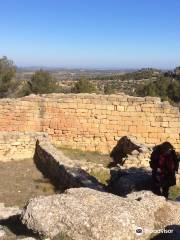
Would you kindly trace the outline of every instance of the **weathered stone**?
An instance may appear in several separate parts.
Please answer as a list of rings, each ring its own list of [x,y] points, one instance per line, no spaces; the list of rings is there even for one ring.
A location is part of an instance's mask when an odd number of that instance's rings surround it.
[[[49,141],[48,135],[46,133],[40,132],[5,132],[1,132],[0,130],[0,161],[6,162],[9,161],[16,161],[33,158],[35,148],[35,144],[37,140],[37,139],[45,141]]]
[[[18,215],[22,214],[21,213],[21,210],[17,207],[5,207],[4,203],[0,203],[0,220],[9,219],[7,218],[12,217]]]
[[[139,153],[139,151],[135,150],[134,150],[130,153],[133,155],[138,155]]]
[[[53,147],[49,142],[37,141],[36,146],[34,157],[34,161],[37,167],[44,175],[44,176],[49,178],[56,186],[56,187],[62,191],[66,190],[67,188],[80,187],[86,187],[96,189],[104,192],[104,188],[102,184],[98,182],[95,178],[79,167],[74,167],[75,163],[67,157],[60,151]]]
[[[131,134],[137,136],[137,140],[149,145],[154,145],[171,138],[172,143],[178,151],[180,148],[180,139],[179,137],[180,127],[179,123],[180,115],[179,109],[165,103],[157,101],[157,98],[149,97],[143,98],[120,95],[122,96],[114,95],[110,96],[91,94],[45,94],[41,95],[33,95],[15,99],[0,99],[0,131],[15,132],[45,132],[49,134],[54,143],[81,149],[88,149],[93,151],[97,148],[97,143],[93,139],[89,140],[89,136],[104,137],[101,147],[98,150],[105,153],[109,153],[121,137]],[[114,143],[108,143],[114,139]],[[106,136],[109,135],[111,140]],[[95,124],[97,127],[93,127]]]
[[[123,198],[107,193],[85,188],[74,188],[67,191],[63,194],[37,198],[30,200],[22,213],[22,222],[30,229],[43,235],[53,237],[62,232],[74,239],[83,240],[85,239],[90,240],[133,240],[137,239],[137,235],[135,233],[137,227],[141,227],[150,231],[154,229],[162,228],[168,225],[176,224],[180,224],[180,203],[175,205],[165,200],[165,198],[157,196],[149,192],[144,191],[134,194],[130,194],[127,198]],[[146,239],[150,234],[150,232],[145,232],[141,239]]]
[[[20,238],[16,240],[36,240],[36,239],[31,237],[27,237],[25,238]],[[45,238],[44,240],[51,240],[49,238]]]
[[[5,239],[6,233],[3,229],[0,229],[0,239]]]
[[[117,145],[112,151],[110,155],[113,159],[115,164],[119,163],[124,166],[129,167],[137,167],[140,159],[140,162],[141,160],[143,164],[140,165],[143,167],[147,167],[149,166],[149,162],[148,160],[147,162],[147,157],[151,157],[150,156],[152,149],[149,148],[144,144],[139,143],[136,138],[127,136],[123,136],[119,141]],[[146,159],[146,160],[143,161],[143,159]]]
[[[145,146],[142,146],[139,148],[139,152],[145,153],[149,153],[149,151],[150,149],[144,145]]]

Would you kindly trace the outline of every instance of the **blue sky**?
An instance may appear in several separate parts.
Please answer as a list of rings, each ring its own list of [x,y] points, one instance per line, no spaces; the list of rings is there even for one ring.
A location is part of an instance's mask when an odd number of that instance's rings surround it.
[[[1,32],[0,41],[0,56],[5,55],[14,60],[17,65],[22,66],[49,66],[72,67],[123,68],[157,67],[160,68],[173,68],[180,64],[180,1],[178,0],[109,0],[31,0],[27,1],[23,0],[1,0],[0,9],[0,28]]]

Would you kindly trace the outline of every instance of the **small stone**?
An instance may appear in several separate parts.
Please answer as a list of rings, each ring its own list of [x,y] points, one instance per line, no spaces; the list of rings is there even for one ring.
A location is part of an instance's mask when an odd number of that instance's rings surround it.
[[[130,153],[133,155],[138,155],[139,153],[139,151],[135,150],[134,150]]]
[[[6,236],[6,232],[2,229],[0,227],[0,239],[5,237]]]
[[[145,153],[149,152],[148,148],[144,146],[140,148],[139,147],[139,152],[144,153]]]
[[[26,238],[21,239],[23,238],[20,239],[16,239],[19,240],[35,240],[37,239],[30,237],[28,237]],[[44,240],[49,240],[49,238],[44,238]]]

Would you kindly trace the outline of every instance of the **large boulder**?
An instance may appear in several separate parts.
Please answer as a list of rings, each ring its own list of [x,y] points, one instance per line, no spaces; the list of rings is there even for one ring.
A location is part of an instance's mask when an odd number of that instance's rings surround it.
[[[86,188],[75,188],[67,190],[64,194],[36,198],[29,201],[22,213],[22,222],[30,229],[42,235],[53,237],[61,233],[65,234],[75,240],[132,240],[137,239],[136,229],[139,227],[150,230],[142,234],[141,239],[147,239],[150,235],[149,231],[156,228],[162,228],[167,225],[176,224],[180,224],[180,203],[175,203],[178,205],[174,205],[166,201],[163,197],[159,197],[150,192],[147,191],[131,194],[126,198],[119,197],[115,195],[108,193]]]

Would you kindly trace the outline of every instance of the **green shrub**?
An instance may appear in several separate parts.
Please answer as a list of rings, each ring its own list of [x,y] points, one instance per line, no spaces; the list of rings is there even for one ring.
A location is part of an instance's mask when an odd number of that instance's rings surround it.
[[[90,80],[82,78],[83,79],[81,79],[77,81],[72,89],[72,92],[75,93],[89,93],[96,92],[96,88],[93,83],[90,82]]]
[[[180,196],[180,187],[178,186],[174,186],[170,188],[170,195],[169,193],[170,197],[171,198],[174,200],[176,199],[176,197]]]
[[[108,94],[107,95],[115,93],[115,89],[112,85],[108,84],[107,83],[104,87],[104,94]]]
[[[160,78],[155,81],[156,82],[151,81],[148,83],[139,85],[136,89],[136,93],[137,95],[145,97],[146,96],[157,96],[161,97],[162,100],[166,100],[175,102],[179,102],[180,100],[180,82],[174,79],[167,77],[160,77]]]
[[[16,68],[12,60],[10,60],[5,56],[0,59],[0,91],[1,97],[7,96],[6,95],[7,93],[9,88],[10,88],[12,81],[12,80],[16,73]]]
[[[59,87],[56,80],[55,80],[49,72],[42,70],[38,70],[40,71],[36,71],[32,76],[31,79],[28,83],[29,87],[29,92],[36,94],[45,94],[49,93],[58,92]],[[27,89],[26,91],[28,91]]]

